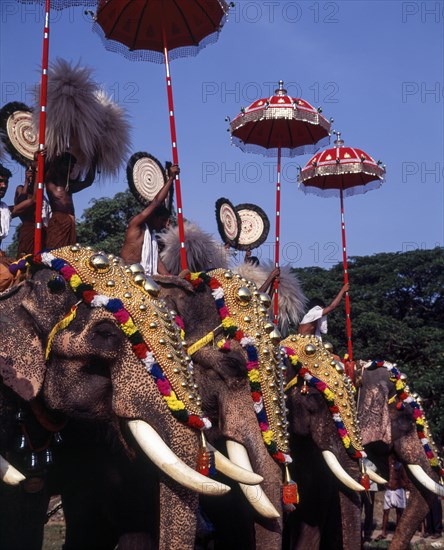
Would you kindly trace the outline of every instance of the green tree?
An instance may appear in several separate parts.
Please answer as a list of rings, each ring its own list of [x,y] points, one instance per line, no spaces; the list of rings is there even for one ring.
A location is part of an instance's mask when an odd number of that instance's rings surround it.
[[[95,249],[99,249],[111,254],[119,255],[123,242],[127,226],[130,219],[141,211],[142,207],[129,191],[117,193],[113,198],[108,198],[92,199],[90,207],[85,209],[81,218],[81,221],[77,223],[77,239],[80,244],[93,246]]]

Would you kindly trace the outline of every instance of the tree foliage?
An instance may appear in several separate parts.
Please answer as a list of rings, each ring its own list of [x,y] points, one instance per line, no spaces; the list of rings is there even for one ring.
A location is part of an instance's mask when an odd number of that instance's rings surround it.
[[[77,239],[80,244],[93,246],[94,248],[102,250],[109,254],[120,255],[120,250],[122,246],[127,226],[131,218],[140,212],[142,208],[130,191],[117,193],[113,198],[105,198],[93,199],[89,208],[85,209],[80,222],[77,225]]]
[[[362,257],[352,257],[349,263],[350,290],[353,354],[355,359],[381,359],[396,363],[399,369],[408,375],[410,388],[420,394],[437,442],[444,443],[444,251],[441,247],[430,250],[419,250],[402,253],[388,253]],[[320,268],[308,268],[296,270],[306,294],[311,298],[320,297],[328,304],[336,295],[342,284],[342,266],[338,265],[328,271]],[[338,354],[343,355],[346,351],[345,308],[343,304],[329,315],[329,332],[328,339],[332,341]]]

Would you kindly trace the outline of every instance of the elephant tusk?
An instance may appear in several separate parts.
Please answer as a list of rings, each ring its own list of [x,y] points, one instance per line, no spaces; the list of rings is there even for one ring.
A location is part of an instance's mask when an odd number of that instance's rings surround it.
[[[9,485],[18,485],[21,481],[25,480],[25,476],[22,474],[13,466],[0,455],[0,477],[3,482]]]
[[[386,480],[378,474],[369,468],[367,468],[366,471],[367,475],[369,476],[370,480],[378,484],[384,484],[388,483],[387,480]]]
[[[351,489],[355,491],[365,491],[365,488],[351,477],[343,468],[334,454],[330,451],[324,450],[322,454],[328,466],[334,475],[346,486]]]
[[[156,431],[148,424],[141,420],[130,420],[128,425],[135,439],[143,451],[158,468],[178,483],[183,486],[198,493],[213,496],[222,495],[230,491],[230,487],[226,485],[208,478],[191,468],[176,455],[166,444]]]
[[[231,479],[238,482],[248,485],[255,485],[260,483],[263,481],[263,477],[232,462],[220,452],[207,442],[206,443],[208,450],[214,453],[215,463],[216,469]]]
[[[246,485],[242,483],[239,483],[240,488],[251,505],[261,516],[270,519],[276,519],[281,516],[269,499],[259,484],[255,485]],[[247,450],[244,446],[234,441],[228,440],[226,443],[228,456],[232,462],[243,468],[252,472],[253,471]]]
[[[410,471],[415,478],[420,483],[428,490],[436,494],[441,497],[444,497],[444,487],[434,481],[424,470],[420,465],[408,464],[407,466]]]

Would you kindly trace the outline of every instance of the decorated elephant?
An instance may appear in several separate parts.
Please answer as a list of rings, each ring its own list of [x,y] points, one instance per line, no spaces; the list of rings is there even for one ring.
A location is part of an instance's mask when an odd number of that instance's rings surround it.
[[[405,382],[405,378],[393,364],[382,361],[362,361],[358,363],[356,384],[359,388],[358,409],[363,442],[369,457],[377,466],[384,476],[388,475],[388,456],[393,452],[398,461],[403,464],[412,482],[412,486],[407,505],[397,526],[390,548],[394,550],[408,549],[410,541],[429,509],[432,499],[432,492],[444,498],[444,488],[442,484],[443,472],[436,451],[433,447],[427,422],[417,396],[411,393]]]
[[[46,253],[33,259],[13,264],[13,268],[31,270],[31,276],[0,296],[0,321],[2,332],[0,355],[0,476],[6,484],[19,487],[1,487],[1,498],[14,497],[18,500],[24,488],[31,494],[37,488],[18,471],[20,460],[13,451],[27,447],[30,471],[35,471],[36,461],[50,462],[51,448],[67,418],[101,424],[114,433],[128,450],[133,444],[134,438],[153,463],[160,468],[159,539],[152,542],[156,548],[193,548],[199,493],[215,495],[227,492],[229,487],[202,475],[194,470],[200,449],[202,429],[211,425],[201,411],[201,403],[194,377],[193,366],[185,350],[175,320],[162,301],[156,298],[159,289],[155,283],[141,274],[137,266],[123,268],[117,260],[78,246],[72,246]],[[42,525],[37,526],[28,539],[10,543],[8,536],[22,537],[20,532],[11,533],[4,505],[0,519],[0,547],[40,548]],[[233,465],[236,477],[246,483],[256,483],[260,478]],[[229,462],[216,453],[216,464],[221,469]],[[37,436],[30,435],[30,424],[38,424]],[[90,441],[94,441],[96,434],[92,432]],[[20,436],[18,446],[15,440],[16,435]],[[98,541],[95,548],[103,548]]]
[[[226,269],[218,269],[207,272],[189,274],[186,280],[176,277],[154,277],[161,288],[161,296],[178,313],[183,321],[188,350],[195,363],[195,374],[201,392],[203,409],[210,418],[213,426],[207,433],[210,441],[227,449],[230,460],[264,477],[263,483],[252,488],[241,483],[241,489],[255,510],[246,508],[230,495],[215,502],[208,509],[206,501],[204,507],[216,529],[216,548],[263,548],[280,550],[282,542],[282,490],[290,492],[294,488],[293,484],[283,485],[283,467],[289,461],[285,397],[283,392],[284,374],[279,345],[279,335],[268,318],[269,297],[258,292],[254,284]]]
[[[315,336],[292,335],[280,342],[287,356],[287,381],[286,390],[288,397],[291,448],[293,459],[292,470],[300,492],[300,504],[287,521],[284,548],[314,550],[318,548],[343,549],[349,550],[359,548],[361,543],[361,501],[359,492],[364,490],[366,485],[366,475],[362,468],[361,460],[365,455],[361,439],[352,383],[344,373],[344,368]],[[377,476],[378,482],[385,481]]]

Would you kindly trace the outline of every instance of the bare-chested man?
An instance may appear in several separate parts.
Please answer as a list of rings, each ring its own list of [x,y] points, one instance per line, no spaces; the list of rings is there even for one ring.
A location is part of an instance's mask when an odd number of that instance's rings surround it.
[[[52,212],[48,225],[46,240],[46,247],[50,249],[76,244],[75,214],[72,195],[92,185],[95,175],[95,170],[91,169],[84,181],[74,180],[69,179],[71,172],[76,163],[76,158],[67,151],[47,164],[45,176],[45,186]]]
[[[164,205],[164,202],[167,197],[176,176],[181,172],[177,165],[172,165],[169,172],[169,177],[165,185],[147,207],[142,212],[131,219],[128,225],[123,246],[120,254],[123,260],[128,264],[139,263],[144,267],[146,274],[150,275],[155,274],[168,274],[168,271],[160,259],[158,249],[155,232],[164,229],[167,225],[171,214]]]

